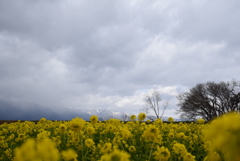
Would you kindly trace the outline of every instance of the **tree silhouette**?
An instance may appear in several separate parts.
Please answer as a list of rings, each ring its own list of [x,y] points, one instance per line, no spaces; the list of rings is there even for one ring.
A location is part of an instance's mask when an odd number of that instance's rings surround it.
[[[233,111],[240,111],[240,86],[239,82],[237,82],[233,80],[234,81],[228,82],[219,82],[221,83],[210,82],[199,84],[198,83],[195,87],[191,88],[189,92],[186,92],[178,95],[177,97],[179,101],[178,106],[180,106],[180,110],[178,111],[181,115],[182,118],[189,119],[196,119],[196,117],[201,117],[208,121],[214,119],[214,118],[223,114],[226,113]]]

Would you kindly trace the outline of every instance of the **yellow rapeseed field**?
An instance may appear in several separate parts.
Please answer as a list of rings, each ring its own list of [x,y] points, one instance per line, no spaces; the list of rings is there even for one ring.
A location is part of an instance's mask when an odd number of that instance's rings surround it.
[[[240,161],[240,117],[239,113],[231,113],[222,116],[209,123],[205,123],[202,118],[194,122],[189,123],[175,122],[173,118],[169,118],[169,123],[164,123],[159,118],[153,122],[149,121],[143,121],[146,117],[145,113],[141,113],[137,116],[133,115],[130,117],[131,121],[123,122],[117,119],[112,119],[100,122],[97,116],[90,116],[90,123],[80,118],[75,118],[70,121],[52,121],[42,118],[36,123],[28,121],[23,122],[7,123],[0,125],[0,160],[3,161],[131,161],[208,161]]]

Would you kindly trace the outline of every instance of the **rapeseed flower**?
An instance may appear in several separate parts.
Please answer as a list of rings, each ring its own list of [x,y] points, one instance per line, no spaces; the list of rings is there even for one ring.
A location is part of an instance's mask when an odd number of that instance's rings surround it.
[[[152,121],[148,119],[147,121],[146,119],[146,123],[150,123]]]
[[[19,133],[18,136],[17,141],[21,141],[26,139],[27,135],[24,133]]]
[[[175,144],[174,144],[173,148],[173,152],[176,154],[178,154],[182,157],[186,155],[187,154],[187,150],[184,144],[177,143]]]
[[[112,153],[103,155],[101,158],[101,161],[131,161],[129,160],[130,156],[127,152],[118,150],[119,149],[115,149]]]
[[[169,132],[168,137],[171,139],[175,138],[174,137],[174,133],[173,132]]]
[[[9,159],[12,158],[12,150],[9,148],[5,150],[4,153]]]
[[[78,157],[77,153],[73,150],[72,149],[68,149],[68,150],[63,151],[62,150],[61,155],[64,160],[65,161],[77,161],[77,157]]]
[[[90,122],[94,124],[96,124],[98,120],[98,116],[94,115],[93,114],[90,118]]]
[[[217,152],[213,152],[211,151],[207,154],[209,155],[205,157],[204,160],[205,161],[221,161],[222,160]]]
[[[44,139],[49,137],[50,136],[50,132],[48,131],[44,131],[46,130],[42,131],[41,133],[37,134],[37,139],[36,137],[37,141],[40,141]]]
[[[134,121],[136,119],[136,115],[131,115],[130,118],[130,120]]]
[[[156,126],[162,126],[163,123],[161,119],[159,118],[155,120],[154,123]]]
[[[70,130],[67,132],[68,137],[70,137],[70,138],[74,136],[74,132]]]
[[[190,153],[186,153],[183,158],[183,161],[195,161],[195,156],[194,156]]]
[[[22,146],[24,146],[27,138],[31,137],[35,138],[32,150],[24,150],[36,154],[30,161],[44,161],[44,156],[52,155],[60,155],[59,160],[65,161],[69,160],[76,161],[77,159],[94,160],[129,160],[130,156],[127,152],[131,154],[131,159],[134,160],[148,159],[153,160],[180,160],[185,161],[200,160],[205,157],[205,161],[239,160],[237,153],[239,138],[239,120],[236,116],[230,119],[226,117],[221,121],[214,121],[211,123],[202,124],[195,122],[189,124],[181,123],[182,122],[173,124],[163,123],[161,118],[149,123],[140,121],[130,121],[125,123],[117,119],[110,119],[106,121],[93,124],[79,118],[75,118],[70,121],[53,121],[45,120],[36,124],[32,122],[19,122],[8,124],[7,123],[0,125],[0,160],[26,161],[19,157],[23,150]],[[43,145],[44,140],[51,138],[50,143]],[[74,148],[74,153],[66,150],[68,148]],[[58,149],[63,151],[59,154]],[[124,150],[126,155],[121,154]],[[232,152],[226,151],[230,148]],[[15,155],[11,156],[12,151]],[[194,156],[189,152],[193,152]],[[223,145],[227,146],[224,149]],[[203,130],[204,138],[202,134]],[[97,148],[95,145],[97,142]],[[206,152],[208,150],[208,156]]]
[[[73,131],[77,131],[77,132],[83,129],[84,125],[85,125],[85,121],[82,119],[77,117],[73,119],[69,122],[69,128]]]
[[[78,135],[75,135],[71,137],[71,142],[75,144],[77,144],[81,141]]]
[[[15,154],[14,161],[26,161],[30,160],[28,161],[34,160],[38,158],[36,148],[36,144],[34,139],[28,139],[27,141],[18,148],[15,149]]]
[[[106,153],[110,152],[112,148],[112,143],[105,143],[103,147],[101,149],[101,153],[105,154]]]
[[[138,119],[139,121],[143,121],[146,117],[146,114],[145,113],[142,113],[138,114]]]
[[[61,124],[59,127],[59,132],[61,133],[65,133],[67,129],[67,126],[65,124]]]
[[[121,130],[121,134],[123,139],[127,139],[131,137],[131,135],[132,135],[130,131],[124,128]]]
[[[239,113],[235,113],[231,112],[233,113],[226,114],[214,120],[209,126],[209,127],[203,130],[203,134],[206,141],[204,142],[211,146],[208,146],[209,153],[211,153],[211,151],[219,151],[223,153],[225,160],[240,160],[240,152],[239,154],[240,148],[240,115]]]
[[[38,121],[41,123],[44,123],[48,120],[46,118],[42,118]]]
[[[182,132],[181,132],[177,134],[177,137],[183,139],[185,138],[185,134]]]
[[[87,134],[91,135],[95,133],[95,128],[91,126],[88,126],[86,129]]]
[[[159,129],[154,125],[151,125],[147,126],[146,130],[143,132],[142,137],[146,139],[148,141],[150,141],[157,137],[159,134]]]
[[[154,152],[153,153],[154,157],[155,155],[154,159],[156,159],[158,161],[168,161],[168,160],[170,157],[170,153],[167,147],[166,149],[163,145],[161,148],[158,146],[156,151]]]
[[[37,151],[39,156],[42,160],[43,161],[58,161],[59,159],[59,153],[56,147],[55,146],[54,142],[49,139],[50,138],[46,138],[42,140],[42,141],[37,144]]]
[[[135,146],[130,146],[128,149],[129,151],[133,153],[137,151],[136,150]]]
[[[203,119],[199,119],[198,118],[197,123],[202,124],[204,124],[205,120]]]
[[[85,144],[87,147],[91,147],[95,144],[93,140],[89,138],[85,140]]]
[[[153,142],[159,144],[163,143],[162,142],[162,137],[159,133],[154,139]]]
[[[174,118],[170,117],[168,119],[169,122],[174,122]]]

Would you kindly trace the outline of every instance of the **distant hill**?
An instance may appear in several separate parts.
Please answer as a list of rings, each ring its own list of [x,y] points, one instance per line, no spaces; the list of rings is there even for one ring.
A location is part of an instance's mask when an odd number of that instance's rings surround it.
[[[13,103],[9,102],[0,101],[0,120],[38,120],[42,118],[45,118],[49,120],[70,120],[75,117],[80,117],[86,120],[89,119],[90,115],[86,113],[77,113],[74,111],[67,110],[59,113],[49,108],[48,108],[33,104],[26,107],[20,107],[17,105]]]
[[[98,116],[100,121],[109,120],[107,119],[114,118],[119,119],[127,121],[129,120],[130,113],[127,113],[121,110],[108,108],[106,109],[91,109],[71,108],[67,108],[54,110],[34,104],[30,104],[25,107],[21,107],[16,104],[12,102],[0,101],[0,120],[38,120],[42,118],[45,118],[49,120],[71,120],[72,118],[79,117],[84,119],[85,120],[89,121],[90,116],[94,115]],[[163,121],[167,121],[168,117],[163,117],[162,119]],[[175,119],[175,121],[182,121],[179,119]]]
[[[109,109],[90,109],[70,108],[66,108],[57,110],[53,110],[49,108],[44,107],[34,104],[27,105],[26,107],[21,107],[16,104],[12,102],[2,101],[0,99],[0,120],[38,120],[42,118],[45,118],[49,120],[71,120],[72,118],[79,117],[84,119],[85,120],[89,120],[90,116],[95,115],[97,115],[101,121],[106,120],[112,118],[123,119],[125,115],[130,115],[122,111],[116,111]]]

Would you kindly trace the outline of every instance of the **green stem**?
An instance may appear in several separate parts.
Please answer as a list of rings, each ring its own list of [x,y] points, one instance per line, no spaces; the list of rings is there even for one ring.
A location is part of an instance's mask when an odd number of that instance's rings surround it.
[[[151,156],[152,154],[153,148],[153,144],[152,142],[151,149],[148,161],[150,161]]]
[[[85,159],[88,153],[89,149],[89,148],[88,148],[85,154]]]
[[[82,161],[84,161],[84,156],[83,153],[84,155],[83,148],[83,139],[81,139],[82,152]],[[79,137],[80,137],[80,136],[79,135]]]

